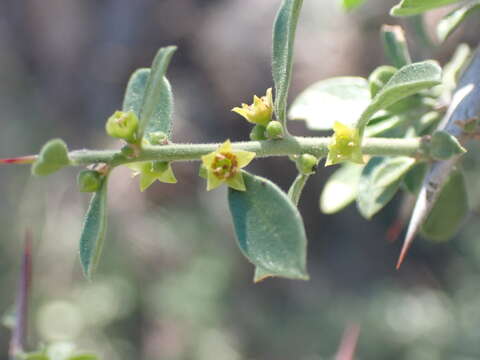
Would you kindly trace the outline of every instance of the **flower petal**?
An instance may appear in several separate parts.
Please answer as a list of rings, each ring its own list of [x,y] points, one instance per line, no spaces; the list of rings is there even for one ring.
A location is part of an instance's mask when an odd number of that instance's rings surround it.
[[[222,185],[223,181],[218,178],[213,172],[209,171],[208,173],[207,184],[207,191],[213,190],[214,189]]]
[[[234,150],[232,153],[236,156],[238,164],[238,168],[242,168],[246,166],[253,160],[256,155],[256,153],[242,150]]]
[[[226,180],[227,185],[232,188],[240,191],[244,191],[247,189],[246,188],[242,174],[242,173],[240,170],[235,176],[231,178]]]

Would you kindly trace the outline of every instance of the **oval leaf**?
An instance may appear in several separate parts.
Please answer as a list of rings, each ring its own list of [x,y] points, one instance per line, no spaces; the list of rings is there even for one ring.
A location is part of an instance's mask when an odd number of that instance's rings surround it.
[[[419,91],[430,88],[441,83],[441,78],[442,72],[440,66],[436,63],[432,61],[423,62],[406,65],[393,75],[387,83],[377,94],[372,100],[370,104],[362,114],[358,122],[357,127],[363,135],[364,129],[371,117],[380,110],[384,109],[407,97],[419,92]]]
[[[299,95],[293,103],[289,111],[289,118],[293,120],[305,120],[307,127],[313,130],[331,130],[336,121],[353,126],[371,101],[368,81],[360,77],[338,77],[320,81],[310,86]]]
[[[462,0],[403,0],[391,9],[390,14],[393,16],[406,16],[417,15],[429,10],[433,9],[461,1]]]
[[[274,24],[273,37],[272,73],[275,86],[275,112],[278,121],[285,125],[286,119],[287,98],[291,80],[293,59],[294,43],[296,29],[301,8],[303,4],[303,0],[283,0]]]
[[[410,170],[415,163],[414,159],[406,157],[385,158],[379,157],[375,157],[370,160],[363,170],[359,181],[358,190],[357,205],[360,212],[365,218],[370,219],[390,201],[398,190],[404,175]]]
[[[229,188],[228,194],[230,210],[232,215],[239,247],[248,260],[261,270],[261,278],[268,276],[274,276],[305,280],[309,278],[306,269],[306,251],[307,241],[302,219],[297,209],[284,193],[274,184],[266,179],[243,172],[243,176],[245,181],[246,191],[239,191]]]
[[[440,41],[443,42],[456,30],[467,17],[476,11],[480,9],[480,1],[476,1],[461,7],[451,12],[441,19],[437,26],[437,35]]]
[[[99,190],[93,195],[88,209],[84,219],[82,232],[80,240],[80,260],[85,276],[89,279],[91,279],[99,262],[105,237],[107,226],[107,216],[106,212],[107,202],[107,185],[108,179],[105,177]]]
[[[441,190],[437,200],[421,229],[422,234],[429,239],[440,241],[447,240],[453,236],[459,229],[469,209],[468,200],[464,176],[460,171],[454,171]]]
[[[173,105],[173,98],[170,85],[165,76],[167,69],[173,55],[176,50],[175,46],[160,48],[152,64],[152,68],[148,77],[140,115],[139,132],[139,138],[141,138],[145,132],[160,131],[168,135],[171,133],[171,117]]]
[[[33,175],[42,176],[51,174],[70,164],[70,161],[68,155],[68,150],[67,146],[63,140],[59,139],[53,139],[46,143],[42,148],[36,160],[32,165],[31,171]]]
[[[132,111],[140,118],[141,111],[144,99],[145,92],[151,70],[147,68],[142,68],[135,71],[131,76],[128,83],[124,97],[123,102],[122,110],[125,112]]]
[[[333,174],[328,180],[323,189],[320,199],[320,208],[323,213],[328,214],[336,213],[344,208],[354,201],[357,196],[359,179],[362,173],[363,165],[359,165],[351,163],[346,163],[333,173]]]

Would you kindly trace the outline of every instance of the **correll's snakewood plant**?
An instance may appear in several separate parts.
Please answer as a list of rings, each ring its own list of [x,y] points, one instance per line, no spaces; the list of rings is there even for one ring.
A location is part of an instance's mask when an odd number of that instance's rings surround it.
[[[228,201],[239,247],[242,253],[255,267],[255,283],[271,276],[305,280],[309,278],[306,262],[307,241],[303,221],[297,207],[304,185],[318,169],[318,163],[325,159],[325,166],[340,165],[326,184],[320,199],[320,209],[331,215],[356,200],[359,212],[368,220],[375,215],[401,190],[417,198],[396,267],[400,267],[415,236],[419,233],[428,238],[443,239],[454,235],[468,211],[465,183],[460,164],[468,141],[478,136],[478,117],[480,109],[480,54],[471,52],[467,45],[460,45],[449,63],[442,69],[437,62],[430,60],[412,62],[403,31],[398,26],[383,26],[381,36],[390,65],[378,66],[367,79],[359,77],[339,77],[320,81],[310,86],[288,107],[287,101],[293,68],[295,34],[302,7],[303,0],[283,0],[274,23],[272,67],[273,89],[266,86],[260,97],[254,95],[252,105],[243,104],[231,110],[252,125],[250,141],[207,144],[181,144],[172,142],[173,106],[174,97],[166,72],[176,50],[175,46],[160,48],[150,68],[139,69],[133,73],[126,88],[122,109],[115,111],[105,124],[106,134],[119,140],[119,150],[69,150],[64,141],[57,139],[49,140],[37,154],[0,160],[5,164],[30,164],[34,176],[48,176],[68,166],[83,167],[77,178],[80,192],[93,193],[79,240],[80,261],[86,277],[92,279],[100,261],[107,232],[107,188],[116,167],[127,166],[137,175],[141,192],[157,182],[176,183],[175,162],[198,161],[199,176],[205,178],[208,192],[224,185],[228,187]],[[392,16],[414,16],[448,4],[461,3],[460,7],[442,19],[438,26],[438,37],[442,42],[471,14],[480,7],[480,1],[438,0],[403,0],[390,11]],[[297,166],[298,174],[287,194],[269,180],[248,172],[247,167],[256,158],[286,156]],[[29,354],[24,348],[24,319],[21,315],[26,301],[24,294],[19,299],[16,330],[12,338],[12,358],[33,359],[49,359],[49,348]],[[288,131],[288,120],[304,120],[310,130],[334,130],[329,137],[296,137]],[[343,0],[343,6],[350,11],[364,0]],[[65,355],[65,359],[95,359],[89,355]],[[24,275],[23,288],[27,288],[28,276]]]

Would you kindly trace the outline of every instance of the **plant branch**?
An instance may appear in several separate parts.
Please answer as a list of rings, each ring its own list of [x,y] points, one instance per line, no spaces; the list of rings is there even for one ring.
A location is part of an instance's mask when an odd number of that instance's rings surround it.
[[[200,160],[202,156],[216,150],[221,143],[212,143],[210,144],[173,144],[158,146],[144,146],[138,157],[126,157],[119,151],[78,150],[70,152],[69,156],[74,166],[88,165],[95,163],[105,163],[115,166],[134,162],[155,160],[164,161],[191,161]],[[308,153],[321,158],[328,154],[328,146],[332,139],[328,137],[288,137],[281,140],[237,142],[232,143],[233,148],[247,151],[256,152],[256,158],[278,156],[287,156]],[[424,143],[421,138],[402,139],[382,138],[365,138],[361,149],[365,155],[378,156],[422,156]]]

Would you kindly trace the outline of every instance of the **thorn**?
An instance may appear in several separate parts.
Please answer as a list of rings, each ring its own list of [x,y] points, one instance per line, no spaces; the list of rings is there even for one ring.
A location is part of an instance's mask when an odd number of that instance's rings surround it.
[[[0,164],[32,164],[37,159],[37,155],[32,155],[28,156],[18,157],[10,158],[0,159]]]
[[[334,360],[353,360],[355,355],[357,345],[360,332],[360,326],[357,324],[349,324],[346,328],[343,334],[341,342],[337,353]]]

